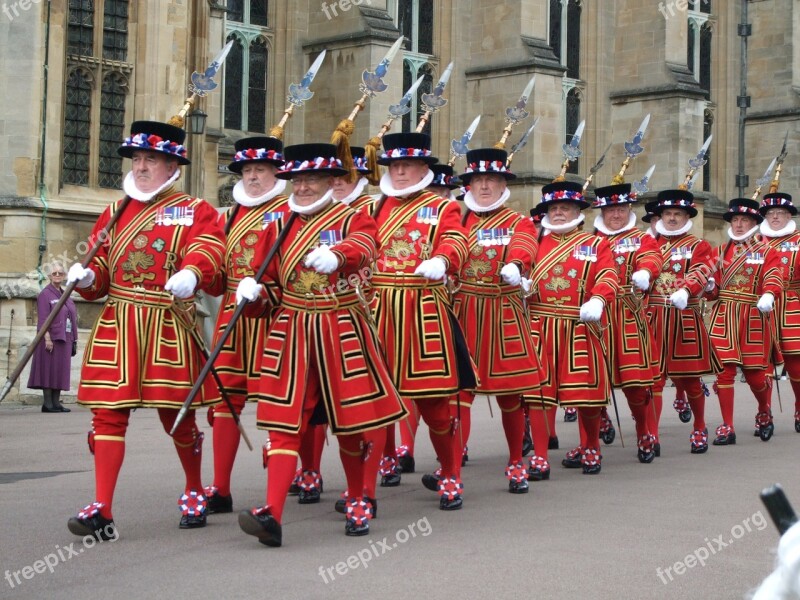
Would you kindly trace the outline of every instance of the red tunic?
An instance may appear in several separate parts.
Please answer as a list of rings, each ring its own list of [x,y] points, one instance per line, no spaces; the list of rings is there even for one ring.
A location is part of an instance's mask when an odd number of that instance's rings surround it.
[[[537,248],[536,231],[532,221],[505,207],[488,214],[469,213],[465,224],[468,229],[469,257],[461,269],[458,288],[454,301],[454,309],[465,335],[470,354],[476,363],[479,383],[475,393],[493,395],[532,393],[538,388],[540,367],[530,333],[530,323],[524,310],[520,286],[511,286],[503,282],[499,272],[504,265],[514,263],[523,275],[529,271]]]
[[[646,307],[647,297],[631,282],[631,275],[641,269],[650,273],[650,281],[654,282],[661,272],[663,261],[659,246],[654,238],[636,227],[617,234],[607,235],[599,231],[595,233],[609,242],[620,285],[616,300],[607,306],[610,324],[605,338],[612,367],[612,386],[617,387],[648,386],[660,377],[656,365],[652,359],[653,336],[647,322]]]
[[[225,270],[220,280],[219,289],[210,293],[224,294],[217,319],[214,346],[227,326],[236,308],[235,292],[242,278],[258,269],[258,264],[251,264],[256,251],[256,244],[262,231],[274,220],[287,210],[286,204],[287,196],[279,195],[261,205],[252,207],[239,205],[229,208],[221,217],[225,223],[230,218],[231,210],[236,212],[227,235],[224,262]],[[254,318],[243,317],[238,320],[215,361],[215,368],[229,394],[247,396],[248,381],[259,376],[259,361],[263,347],[264,324]]]
[[[771,315],[761,313],[755,305],[763,293],[772,293],[777,301],[782,293],[783,283],[778,252],[766,245],[751,238],[745,241],[728,243],[717,250],[722,255],[713,262],[717,268],[714,275],[717,285],[709,297],[719,300],[712,312],[709,333],[720,361],[724,363],[733,363],[754,369],[765,369],[769,364],[773,342],[773,328]]]
[[[89,301],[108,296],[87,344],[78,393],[79,403],[89,407],[120,408],[153,407],[180,408],[204,364],[200,346],[189,332],[195,325],[195,309],[193,299],[173,303],[173,295],[163,289],[170,276],[182,269],[190,269],[198,278],[197,289],[207,290],[215,287],[224,251],[224,235],[218,224],[218,213],[210,204],[169,188],[148,202],[130,201],[110,233],[109,243],[103,245],[88,267],[97,275],[92,287],[76,290]],[[220,397],[215,381],[209,376],[194,402],[194,406],[218,401]],[[95,225],[91,239],[96,239],[120,204],[116,202],[102,213]]]
[[[800,355],[800,232],[795,232],[788,235],[779,237],[762,237],[763,242],[776,251],[785,287],[782,297],[777,297],[774,312],[774,318],[777,324],[780,350],[782,354],[791,355]]]
[[[701,314],[699,297],[703,291],[713,267],[712,249],[709,243],[688,233],[675,236],[661,236],[664,261],[662,270],[652,290],[648,306],[648,316],[660,358],[659,370],[662,376],[688,377],[719,373],[722,367],[714,350]],[[687,310],[677,310],[670,301],[670,295],[682,288],[688,289],[689,295]]]
[[[427,191],[422,191],[407,199],[387,197],[378,215],[373,215],[378,225],[380,245],[372,284],[374,291],[374,313],[379,335],[394,382],[401,395],[408,398],[445,397],[453,395],[461,388],[454,330],[458,325],[443,281],[431,281],[413,273],[421,262],[432,257],[439,257],[447,264],[447,275],[458,275],[467,257],[468,251],[465,231],[461,223],[460,205]]]
[[[610,391],[605,354],[601,344],[599,323],[590,325],[579,320],[580,306],[593,297],[600,297],[608,306],[617,295],[619,286],[609,245],[603,238],[576,229],[563,235],[553,233],[543,236],[539,243],[532,274],[532,292],[528,302],[534,343],[538,349],[542,370],[541,395],[525,395],[525,400],[530,403],[560,404],[571,406],[601,406],[607,404]]]
[[[317,214],[297,217],[262,279],[266,286],[266,308],[271,314],[264,341],[259,380],[252,388],[258,401],[257,426],[262,429],[298,433],[301,427],[304,400],[319,386],[319,396],[334,434],[353,434],[391,424],[407,414],[393,385],[376,336],[368,321],[368,307],[361,304],[355,290],[375,256],[375,223],[362,211],[355,211],[340,203],[332,203]],[[305,257],[324,239],[339,242],[331,247],[339,259],[340,270],[328,275],[320,274],[304,265]],[[253,265],[261,265],[284,223],[281,219],[268,227],[257,243]],[[252,302],[246,312],[251,315],[264,314],[264,307]],[[310,382],[308,376],[319,377],[318,381]]]

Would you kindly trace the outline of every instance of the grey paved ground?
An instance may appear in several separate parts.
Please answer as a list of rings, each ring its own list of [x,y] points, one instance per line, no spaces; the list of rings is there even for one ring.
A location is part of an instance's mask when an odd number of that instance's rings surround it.
[[[784,383],[784,414],[776,413],[777,432],[766,445],[750,434],[755,403],[745,385],[737,382],[739,444],[697,456],[689,455],[689,426],[681,423],[669,403],[664,410],[661,458],[651,465],[640,465],[635,457],[633,424],[626,410],[623,418],[624,450],[618,440],[604,448],[603,473],[593,477],[554,466],[551,481],[534,484],[526,497],[507,494],[503,470],[506,458],[498,412],[492,420],[484,399],[475,404],[469,463],[464,472],[466,495],[464,510],[454,513],[439,512],[435,495],[421,487],[418,474],[406,476],[399,488],[379,489],[380,511],[368,538],[347,538],[343,532],[343,518],[332,509],[344,481],[333,439],[322,460],[326,490],[320,505],[300,506],[290,499],[285,516],[283,549],[267,549],[239,530],[235,514],[212,516],[205,530],[179,531],[176,498],[183,486],[179,463],[154,411],[134,412],[114,508],[121,539],[88,547],[66,530],[67,517],[93,500],[92,460],[85,445],[90,413],[78,407],[69,415],[46,415],[33,408],[0,408],[0,575],[0,598],[92,598],[96,597],[323,598],[740,598],[771,571],[778,536],[757,496],[762,487],[781,481],[795,507],[800,509],[800,434],[794,433],[789,388]],[[236,511],[263,502],[264,475],[259,452],[249,453],[243,445],[234,474],[234,502]],[[577,424],[558,422],[561,450],[550,454],[557,464],[565,450],[577,444]],[[434,459],[426,435],[418,446],[418,469],[433,469]],[[253,426],[253,407],[248,407],[244,420],[253,441],[264,438]],[[719,412],[714,396],[709,409],[710,430],[718,424]],[[210,435],[204,460],[205,481],[211,482]]]

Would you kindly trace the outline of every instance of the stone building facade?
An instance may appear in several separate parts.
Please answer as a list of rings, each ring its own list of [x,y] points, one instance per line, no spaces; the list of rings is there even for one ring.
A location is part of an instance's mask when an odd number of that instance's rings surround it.
[[[532,75],[537,81],[526,109],[531,115],[515,126],[505,146],[510,149],[537,115],[541,118],[526,147],[514,157],[513,204],[524,213],[536,203],[539,188],[557,175],[564,157],[561,148],[581,120],[587,121],[579,159],[568,176],[580,180],[611,143],[604,167],[596,174],[593,185],[607,185],[624,159],[623,142],[630,140],[646,113],[652,115],[641,153],[627,173],[627,181],[641,178],[649,165],[656,164],[650,193],[679,184],[707,134],[713,133],[708,162],[694,188],[702,212],[696,225],[712,243],[724,240],[726,224],[719,218],[730,198],[749,194],[788,133],[788,157],[782,171],[782,189],[791,192],[800,178],[800,5],[794,0],[528,0],[518,2],[417,0],[186,0],[135,2],[124,0],[4,0],[0,8],[0,137],[0,346],[8,349],[1,375],[14,367],[35,333],[35,297],[44,282],[43,266],[56,257],[71,265],[86,252],[84,241],[100,209],[119,197],[119,182],[130,166],[115,156],[116,146],[134,119],[166,120],[181,107],[192,71],[202,71],[229,38],[236,42],[219,79],[219,88],[198,101],[195,108],[207,114],[205,132],[187,136],[192,166],[184,169],[183,188],[218,204],[228,202],[234,177],[226,169],[236,139],[272,128],[284,114],[288,84],[298,82],[321,50],[328,54],[312,86],[315,96],[286,123],[285,144],[327,140],[360,96],[358,85],[363,69],[373,69],[402,32],[407,41],[385,78],[389,90],[369,100],[356,120],[352,143],[362,145],[387,121],[388,108],[419,75],[425,77],[421,90],[430,90],[451,60],[455,66],[444,96],[449,103],[433,116],[429,127],[436,155],[447,161],[451,139],[459,137],[476,115],[483,116],[470,147],[492,145],[501,138],[507,108],[513,107]],[[81,334],[88,335],[97,307],[79,303]],[[35,397],[25,387],[27,370],[6,400],[13,401]],[[394,122],[392,131],[414,127],[420,106],[415,106],[411,116]]]

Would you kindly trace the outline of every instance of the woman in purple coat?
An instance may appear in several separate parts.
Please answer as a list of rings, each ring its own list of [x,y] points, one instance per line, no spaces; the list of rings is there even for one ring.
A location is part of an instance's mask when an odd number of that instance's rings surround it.
[[[70,297],[65,303],[53,321],[43,340],[39,343],[33,355],[28,387],[34,389],[42,389],[44,398],[42,412],[48,413],[59,412],[71,412],[59,402],[61,390],[70,390],[70,367],[71,359],[77,352],[77,316],[75,304]],[[37,329],[40,328],[63,293],[62,284],[65,278],[65,270],[62,264],[54,262],[48,275],[50,282],[40,293],[37,299],[38,311],[38,322]]]

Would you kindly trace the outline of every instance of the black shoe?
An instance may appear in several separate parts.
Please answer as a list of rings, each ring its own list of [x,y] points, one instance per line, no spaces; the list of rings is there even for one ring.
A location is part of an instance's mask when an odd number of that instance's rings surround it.
[[[288,491],[288,495],[293,496],[299,495],[299,494],[301,490],[298,484],[294,483],[292,483]]]
[[[661,449],[660,442],[656,442],[654,445],[654,451],[655,457],[660,457],[661,455]]]
[[[298,495],[298,504],[308,504],[319,503],[321,495],[319,488],[314,488],[310,490],[301,490]]]
[[[717,429],[717,434],[712,444],[716,446],[735,445],[736,443],[736,433],[729,428],[723,428],[721,427]]]
[[[579,447],[568,452],[565,457],[562,461],[562,465],[566,468],[579,468],[582,466],[581,459],[581,450]]]
[[[57,413],[62,411],[56,409],[47,407],[43,405],[42,404],[41,411],[43,413]]]
[[[345,524],[345,532],[347,536],[364,536],[369,534],[369,520],[364,521],[362,525],[356,525],[352,520],[347,520]]]
[[[559,440],[557,436],[551,436],[553,437],[549,437],[548,444],[548,450],[555,450],[559,449]]]
[[[593,466],[582,465],[582,470],[583,474],[593,475],[594,474],[599,474],[601,471],[601,464],[591,465]]]
[[[222,496],[216,490],[212,491],[207,490],[206,496],[207,504],[207,512],[210,514],[232,513],[232,495]]]
[[[118,534],[113,519],[106,519],[98,513],[91,517],[80,518],[79,516],[71,517],[68,521],[68,528],[71,533],[83,537],[87,535],[91,536],[100,541],[108,541],[118,539]]]
[[[448,500],[444,495],[440,499],[440,510],[450,511],[454,510],[458,510],[463,506],[463,501],[461,495],[457,494],[452,500]]]
[[[335,511],[341,514],[346,514],[346,499],[344,498],[340,498],[336,500],[334,507]]]
[[[465,466],[469,459],[468,453],[466,447],[462,455],[461,464],[462,467]]]
[[[692,418],[692,412],[690,408],[688,408],[678,413],[679,419],[682,423],[688,423]]]
[[[400,472],[396,471],[388,475],[382,476],[380,484],[381,487],[395,487],[400,485],[401,481],[401,476]]]
[[[522,482],[509,481],[508,488],[509,486],[509,493],[516,494],[524,494],[529,492],[529,486],[527,480],[520,481]]]
[[[605,431],[600,433],[600,438],[605,445],[609,445],[613,443],[615,439],[616,435],[616,431],[614,427],[610,427]]]
[[[207,518],[205,512],[199,515],[182,515],[179,524],[179,529],[186,529],[201,528],[206,526]]]
[[[796,420],[795,421],[795,431],[799,433],[800,433],[800,419]]]
[[[773,435],[774,431],[774,423],[770,423],[766,425],[759,428],[759,436],[762,441],[765,442],[769,441]]]
[[[567,412],[565,411],[564,417],[564,421],[567,422],[573,422],[577,421],[577,412]]]
[[[424,487],[432,491],[438,491],[439,487],[440,477],[434,474],[424,474],[421,480]]]
[[[652,463],[656,455],[654,450],[646,451],[648,450],[638,449],[637,454],[638,460],[642,463],[647,464]]]
[[[401,473],[415,473],[415,460],[413,456],[409,455],[406,455],[398,458],[399,466],[401,470]]]
[[[54,412],[59,412],[68,413],[72,410],[60,404],[54,409],[53,413]]]
[[[244,510],[239,513],[238,521],[241,529],[246,533],[257,537],[260,543],[272,547],[280,547],[282,543],[282,527],[269,512],[267,508],[255,509],[255,515],[253,510]]]

